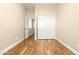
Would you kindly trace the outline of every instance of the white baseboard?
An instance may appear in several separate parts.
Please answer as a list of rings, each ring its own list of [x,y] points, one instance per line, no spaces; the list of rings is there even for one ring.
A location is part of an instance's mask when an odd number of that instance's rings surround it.
[[[2,55],[11,49],[24,40],[24,39],[19,40],[21,41],[16,42],[8,47],[0,51],[0,55]]]
[[[56,38],[56,40],[62,44],[71,51],[76,55],[79,55],[79,53],[74,49],[62,41]]]
[[[33,33],[29,35],[26,35],[25,39],[26,39],[32,35],[35,33]]]
[[[0,50],[0,55],[2,55],[11,49],[24,40],[24,39],[21,40],[13,44],[6,48],[1,51]],[[79,55],[79,53],[71,47],[65,43],[60,40],[56,38],[57,42],[58,41],[71,51],[75,54],[78,55]],[[28,35],[28,37],[29,37],[29,36]]]
[[[24,40],[25,39],[22,39],[18,41],[6,48],[0,51],[0,55],[2,55],[11,49]],[[31,34],[30,35],[26,37],[26,40],[29,36],[33,35],[33,33]]]

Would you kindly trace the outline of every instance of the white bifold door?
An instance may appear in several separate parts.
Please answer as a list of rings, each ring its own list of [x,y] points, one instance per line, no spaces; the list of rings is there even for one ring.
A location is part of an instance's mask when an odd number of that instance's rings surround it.
[[[55,37],[56,25],[56,17],[50,16],[39,16],[37,19],[37,26],[38,24],[37,28],[38,26],[37,31],[37,35],[38,37],[36,38],[41,39],[54,39]]]

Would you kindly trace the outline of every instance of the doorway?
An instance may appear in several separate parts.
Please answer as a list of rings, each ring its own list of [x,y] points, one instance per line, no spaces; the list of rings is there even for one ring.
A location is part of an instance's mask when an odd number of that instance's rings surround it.
[[[24,33],[24,38],[26,39],[31,36],[34,35],[34,18],[31,17],[27,18],[26,16],[24,23],[25,21],[24,31],[25,35]]]

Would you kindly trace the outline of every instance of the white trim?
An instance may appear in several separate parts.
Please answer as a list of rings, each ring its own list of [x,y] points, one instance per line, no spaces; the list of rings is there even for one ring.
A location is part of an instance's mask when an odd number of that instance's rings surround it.
[[[35,34],[34,39],[37,40],[38,40],[38,37],[37,28],[38,30],[37,25],[38,17],[35,16],[34,28],[35,29],[34,32]]]
[[[75,54],[78,55],[79,55],[79,53],[74,49],[62,41],[56,38],[57,42],[58,41],[71,51]]]
[[[24,39],[21,40],[13,44],[6,48],[1,51],[0,50],[0,55],[4,54],[5,53],[11,49],[18,44],[24,40]],[[65,46],[67,48],[73,52],[74,54],[79,55],[79,53],[68,45],[63,42],[60,40],[56,38],[55,39]]]
[[[26,35],[25,39],[26,39],[32,35],[35,33],[33,33],[29,35]]]
[[[24,40],[25,39],[23,39],[19,40],[18,42],[16,42],[8,47],[0,51],[0,55],[2,55],[11,49]]]

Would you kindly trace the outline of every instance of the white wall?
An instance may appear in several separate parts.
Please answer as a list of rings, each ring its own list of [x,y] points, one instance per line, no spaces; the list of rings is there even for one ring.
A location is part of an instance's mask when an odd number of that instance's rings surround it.
[[[24,20],[25,14],[26,12],[24,11],[26,11],[24,7],[22,4],[13,4],[15,3],[11,4],[13,3],[8,4],[10,3],[6,3],[4,4],[0,4],[0,51],[4,49],[17,42],[24,39]]]
[[[56,4],[52,4],[51,3],[47,4],[36,4],[35,7],[35,17],[40,16],[56,16]]]
[[[60,40],[75,50],[79,52],[78,49],[79,51],[79,4],[58,4],[57,9],[57,30],[55,31],[57,31],[56,35],[57,33],[56,37],[57,35],[58,40]]]

